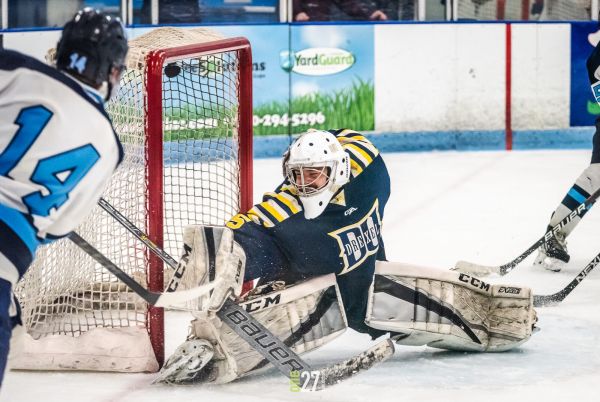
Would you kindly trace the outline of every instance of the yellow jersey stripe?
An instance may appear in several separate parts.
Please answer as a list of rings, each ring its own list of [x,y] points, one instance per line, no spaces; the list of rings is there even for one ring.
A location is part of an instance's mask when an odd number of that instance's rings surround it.
[[[337,137],[338,141],[344,145],[348,143],[353,143],[361,147],[366,151],[371,153],[373,159],[380,153],[375,146],[366,137],[359,133],[351,130],[346,129],[341,132]]]
[[[371,156],[372,159],[375,159],[379,153],[377,149],[373,144],[369,142],[358,141],[351,144],[362,150]]]
[[[351,170],[354,177],[355,175],[355,177],[363,171],[363,169],[352,157],[350,161],[351,166]]]
[[[343,147],[351,154],[351,159],[355,159],[355,162],[360,162],[365,168],[372,160],[368,154],[356,147],[352,146],[347,146]]]
[[[273,222],[263,213],[255,206],[248,213],[248,214],[252,219],[252,215],[253,215],[259,218],[259,223],[266,227],[273,227],[275,226]]]
[[[370,164],[373,160],[372,156],[367,152],[359,146],[356,144],[347,144],[347,148],[355,149],[362,158],[361,159],[365,165],[366,165]]]
[[[283,192],[276,195],[276,198],[283,203],[291,210],[293,214],[297,213],[301,211],[301,208],[299,204],[295,198],[289,194],[284,192]]]
[[[360,135],[359,136],[349,137],[337,137],[338,141],[342,143],[353,142],[359,141],[363,142],[367,142],[368,141],[364,136]]]
[[[345,136],[353,134],[362,135],[358,132],[350,129],[343,129],[342,131],[337,134],[337,136]]]
[[[265,201],[267,202],[262,202],[257,206],[263,210],[262,212],[266,215],[266,214],[270,215],[269,218],[272,218],[271,221],[274,222],[276,221],[279,222],[283,221],[285,218],[281,215],[278,210],[272,206],[274,205],[268,202],[270,201]]]
[[[286,218],[298,212],[298,208],[295,208],[293,204],[291,204],[289,200],[281,196],[280,194],[285,194],[282,192],[278,193],[272,192],[267,192],[263,197],[263,202],[269,201],[273,201],[282,211],[282,213]]]
[[[259,204],[260,207],[264,209],[267,213],[271,215],[273,221],[282,222],[285,218],[275,207],[273,203],[267,201]]]

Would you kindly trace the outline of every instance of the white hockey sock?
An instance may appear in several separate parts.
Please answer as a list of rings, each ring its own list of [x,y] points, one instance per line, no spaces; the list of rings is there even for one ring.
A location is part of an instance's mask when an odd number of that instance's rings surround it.
[[[583,202],[594,192],[600,188],[600,163],[590,164],[581,174],[576,180],[574,184],[568,192],[553,214],[549,224],[552,228],[568,215],[579,205]],[[567,237],[583,217],[576,217],[568,224],[561,229],[561,233]]]

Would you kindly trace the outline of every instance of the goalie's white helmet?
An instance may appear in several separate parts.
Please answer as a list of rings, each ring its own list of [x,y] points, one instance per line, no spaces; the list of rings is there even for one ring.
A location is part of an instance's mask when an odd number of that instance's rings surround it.
[[[313,219],[319,216],[325,209],[332,198],[344,184],[350,180],[350,159],[334,135],[326,131],[313,130],[301,135],[290,147],[284,156],[284,171],[291,184],[295,186],[304,209],[306,219]]]

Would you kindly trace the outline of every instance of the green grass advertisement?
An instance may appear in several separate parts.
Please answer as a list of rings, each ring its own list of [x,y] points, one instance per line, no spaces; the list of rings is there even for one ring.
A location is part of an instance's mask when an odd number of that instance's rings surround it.
[[[312,127],[325,129],[346,127],[358,130],[374,130],[373,27],[369,25],[348,25],[299,24],[295,25],[230,27],[218,27],[228,36],[246,36],[252,45],[253,59],[253,112],[254,135],[296,134]]]

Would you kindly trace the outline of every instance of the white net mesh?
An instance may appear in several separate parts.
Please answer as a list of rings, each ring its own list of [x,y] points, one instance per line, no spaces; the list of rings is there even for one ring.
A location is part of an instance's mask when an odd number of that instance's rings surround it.
[[[206,29],[190,29],[160,28],[131,41],[126,71],[117,98],[108,104],[107,108],[125,150],[125,159],[113,177],[103,197],[146,234],[151,227],[162,227],[165,251],[178,257],[183,226],[191,223],[222,224],[240,209],[240,168],[238,154],[239,56],[237,51],[216,52],[210,55],[189,54],[169,60],[163,69],[162,86],[162,111],[146,110],[146,56],[151,50],[195,44],[222,39],[219,35]],[[64,335],[75,337],[97,327],[111,328],[128,327],[148,328],[147,305],[66,238],[39,250],[34,263],[16,290],[22,308],[24,324],[33,339],[40,339],[48,335]],[[76,231],[118,266],[144,285],[148,280],[148,253],[144,246],[100,207],[96,208]],[[163,222],[157,222],[150,205],[148,185],[154,178],[148,176],[148,163],[160,165],[161,161],[147,160],[146,117],[154,113],[163,113]]]
[[[570,20],[574,21],[591,19],[591,0],[546,0],[537,2],[534,0],[457,0],[457,19],[491,20]]]

